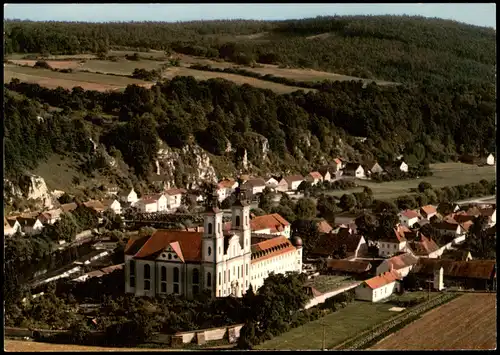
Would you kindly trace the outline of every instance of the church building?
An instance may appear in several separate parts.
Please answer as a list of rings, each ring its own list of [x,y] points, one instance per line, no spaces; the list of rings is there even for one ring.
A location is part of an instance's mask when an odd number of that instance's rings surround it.
[[[237,190],[236,192],[238,198],[231,208],[232,217],[230,230],[225,230],[223,223],[223,212],[218,209],[216,196],[205,212],[203,232],[159,230],[148,236],[129,241],[125,249],[125,292],[141,296],[154,296],[164,294],[172,294],[185,295],[188,299],[205,290],[209,290],[214,298],[230,296],[241,297],[251,286],[255,292],[263,283],[265,278],[271,273],[302,272],[302,240],[297,237],[290,239],[283,235],[252,234],[250,220],[250,206],[244,199],[244,193]]]

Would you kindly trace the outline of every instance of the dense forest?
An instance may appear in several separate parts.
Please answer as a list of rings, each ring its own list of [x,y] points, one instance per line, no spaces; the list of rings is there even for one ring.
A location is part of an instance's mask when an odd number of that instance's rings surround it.
[[[402,16],[347,16],[343,17],[321,17],[299,20],[266,22],[262,21],[208,21],[177,23],[142,22],[122,23],[87,23],[5,21],[5,53],[75,54],[84,52],[103,53],[114,47],[129,47],[133,48],[163,50],[169,53],[175,52],[211,58],[218,58],[243,64],[262,63],[319,69],[348,75],[407,83],[446,85],[458,83],[494,83],[496,60],[496,33],[494,29],[478,27],[447,20]]]
[[[486,84],[458,86],[449,91],[399,86],[383,89],[373,84],[367,86],[354,82],[340,82],[332,84],[329,90],[305,93],[301,91],[283,95],[245,85],[240,86],[222,79],[198,81],[191,77],[176,77],[171,80],[160,82],[149,89],[133,85],[127,87],[124,92],[106,92],[86,91],[76,88],[70,91],[59,88],[54,90],[13,80],[7,87],[5,98],[6,121],[5,160],[7,174],[16,176],[24,169],[29,169],[53,152],[78,152],[88,156],[92,148],[89,138],[100,141],[111,152],[119,152],[138,177],[146,177],[151,171],[161,141],[172,147],[179,148],[194,142],[214,155],[226,157],[238,165],[245,150],[249,161],[258,167],[273,166],[282,171],[314,168],[339,155],[351,160],[370,161],[377,160],[382,164],[391,163],[398,155],[403,154],[408,164],[413,165],[423,162],[446,161],[462,153],[481,154],[495,150],[495,87]],[[37,107],[41,110],[45,106],[59,107],[64,110],[45,119],[38,119]],[[267,140],[269,148],[266,159],[262,158],[262,139]],[[354,136],[368,137],[364,144],[357,141]],[[103,163],[96,160],[88,164]]]

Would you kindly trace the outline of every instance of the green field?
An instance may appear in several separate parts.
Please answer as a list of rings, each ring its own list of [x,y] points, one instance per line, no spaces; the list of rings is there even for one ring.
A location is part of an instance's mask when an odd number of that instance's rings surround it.
[[[124,59],[122,59],[116,62],[112,61],[100,60],[94,60],[86,61],[81,67],[81,69],[96,72],[108,73],[122,75],[131,75],[136,68],[150,70],[159,69],[161,65],[165,63],[165,62],[149,60],[131,61]]]
[[[320,275],[313,279],[310,283],[313,287],[319,291],[319,292],[324,293],[335,290],[341,286],[352,282],[352,277],[342,276]]]
[[[429,183],[434,187],[454,186],[474,182],[479,182],[481,179],[492,180],[496,178],[495,166],[489,166],[479,167],[474,165],[450,162],[452,163],[446,163],[432,164],[431,168],[433,176],[418,178],[420,179],[404,180],[378,183],[365,180],[357,180],[358,185],[368,186],[373,192],[375,198],[380,199],[389,199],[396,198],[402,195],[410,193],[410,189],[417,187],[420,182],[425,181]],[[347,190],[337,190],[328,192],[328,194],[336,196],[341,196],[345,194]],[[361,192],[363,188],[354,188],[347,191],[351,192]]]
[[[353,336],[375,325],[383,322],[392,317],[396,316],[401,313],[388,311],[394,306],[390,304],[355,301],[345,308],[312,322],[306,324],[274,338],[259,345],[254,349],[279,350],[322,349],[323,337],[323,325],[325,325],[325,344],[326,348],[331,348]]]

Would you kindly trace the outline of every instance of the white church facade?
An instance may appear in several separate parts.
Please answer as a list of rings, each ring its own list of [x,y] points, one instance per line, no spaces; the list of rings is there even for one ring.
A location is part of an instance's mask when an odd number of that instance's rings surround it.
[[[293,237],[291,242],[286,236],[255,234],[251,232],[250,215],[250,206],[243,201],[241,195],[232,207],[231,230],[224,230],[223,221],[223,212],[216,207],[209,207],[205,213],[203,232],[157,230],[151,236],[129,241],[125,249],[125,292],[141,296],[152,296],[167,294],[178,294],[190,298],[205,290],[209,290],[213,297],[243,296],[250,286],[256,291],[271,272],[284,274],[288,271],[302,272],[302,240]],[[215,200],[211,206],[217,206]]]

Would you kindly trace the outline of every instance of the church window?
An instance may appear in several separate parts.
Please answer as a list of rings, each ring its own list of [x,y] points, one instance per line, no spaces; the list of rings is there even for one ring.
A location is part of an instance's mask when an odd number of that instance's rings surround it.
[[[219,233],[222,233],[221,224],[219,221],[218,226]]]
[[[174,291],[174,294],[179,294],[179,284],[175,284],[173,285],[174,287],[173,286]]]
[[[235,226],[238,227],[240,226],[240,216],[236,216],[235,222]]]
[[[245,216],[245,225],[248,226],[248,216]]]
[[[211,287],[212,285],[211,273],[209,271],[207,274],[207,287]]]
[[[246,276],[248,276],[248,264],[246,264],[246,271],[245,269],[246,272]]]
[[[195,284],[199,284],[199,273],[198,269],[193,269],[192,276],[192,283]]]
[[[207,251],[208,255],[209,256],[210,256],[212,251],[210,246],[209,246]]]
[[[168,259],[171,260],[172,258],[172,254],[168,254]]]
[[[150,277],[150,265],[146,264],[145,266],[144,264],[144,279],[150,279],[151,275]]]
[[[224,283],[226,283],[226,272],[222,273],[224,274]]]
[[[179,281],[179,268],[175,267],[177,268],[174,268],[173,273],[173,280],[174,278],[173,282],[178,283]]]
[[[240,278],[240,268],[238,265],[238,278]]]
[[[221,253],[221,247],[219,245],[219,256]]]
[[[167,277],[166,268],[167,267],[163,266],[161,268],[161,281],[167,281]]]
[[[197,285],[193,285],[192,289],[193,293],[193,295],[197,295],[199,292],[199,286]]]
[[[167,283],[163,282],[161,284],[161,293],[166,293],[166,284]]]
[[[150,290],[150,280],[144,280],[144,290]]]
[[[212,234],[212,223],[208,223],[208,234]]]

